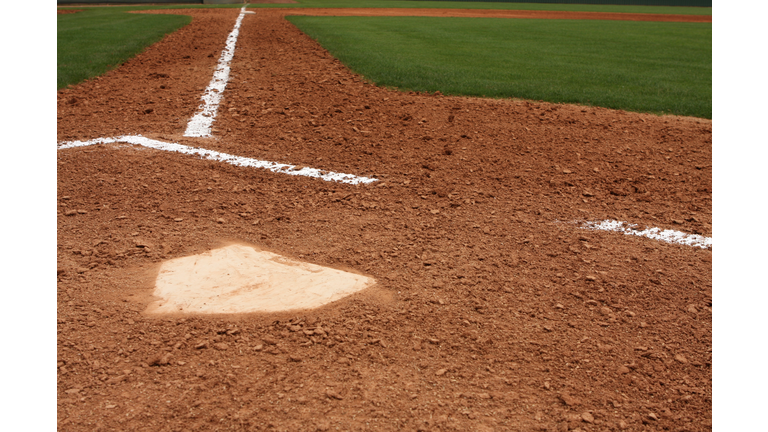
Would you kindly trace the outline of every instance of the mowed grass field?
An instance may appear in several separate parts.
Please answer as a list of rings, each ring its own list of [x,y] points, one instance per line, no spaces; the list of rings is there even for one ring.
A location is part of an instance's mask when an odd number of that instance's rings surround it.
[[[346,8],[420,8],[443,9],[484,9],[507,10],[541,10],[564,11],[605,12],[630,13],[669,14],[694,15],[711,15],[712,8],[698,7],[655,6],[613,5],[562,4],[490,2],[432,1],[392,0],[294,0],[298,3],[290,4],[250,4],[248,8],[293,7]]]
[[[675,114],[711,118],[711,24],[593,21],[465,18],[288,17],[290,21],[316,40],[354,71],[381,85],[403,89],[461,95],[520,98],[592,105],[635,111]],[[58,15],[57,89],[103,74],[189,22],[189,16],[129,14],[129,10],[205,7],[184,5],[159,6],[85,7],[80,13]],[[299,0],[295,7],[392,7],[563,10],[638,13],[684,13],[711,14],[711,8],[458,2],[404,1]],[[248,5],[252,7],[285,7],[289,4]],[[239,7],[243,5],[224,5],[218,7]]]
[[[458,95],[529,99],[590,105],[641,112],[661,113],[712,118],[712,24],[620,21],[405,17],[316,17],[294,16],[287,18],[354,71],[379,85],[408,90]]]
[[[187,16],[169,15],[131,14],[125,12],[134,8],[88,8],[79,13],[57,15],[57,89],[81,82],[89,78],[100,75],[116,67],[137,54],[150,45],[159,41],[164,36],[191,22],[191,18]]]

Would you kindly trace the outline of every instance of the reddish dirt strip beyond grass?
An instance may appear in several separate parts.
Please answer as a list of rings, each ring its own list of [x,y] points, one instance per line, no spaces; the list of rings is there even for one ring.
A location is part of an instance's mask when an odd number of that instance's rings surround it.
[[[58,429],[62,431],[328,430],[411,431],[711,431],[712,389],[712,250],[660,242],[642,237],[579,228],[578,222],[610,219],[712,236],[711,121],[559,104],[400,93],[365,83],[282,17],[304,10],[259,10],[244,18],[212,139],[183,137],[239,12],[235,9],[161,11],[194,16],[193,22],[104,76],[58,92],[58,142],[134,134],[235,155],[379,178],[374,184],[355,186],[252,169],[122,143],[59,150],[58,157]],[[154,280],[162,261],[205,252],[234,240],[292,258],[373,276],[379,285],[314,311],[230,316],[147,316]]]

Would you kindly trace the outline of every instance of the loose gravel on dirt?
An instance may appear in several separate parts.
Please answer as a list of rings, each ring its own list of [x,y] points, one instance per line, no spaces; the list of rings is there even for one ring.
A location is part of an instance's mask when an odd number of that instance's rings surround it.
[[[375,87],[351,72],[285,20],[286,10],[259,10],[243,19],[229,80],[210,139],[182,136],[213,73],[239,10],[202,9],[161,12],[193,15],[193,22],[107,75],[58,92],[58,142],[141,134],[148,138],[250,158],[376,178],[377,183],[353,185],[251,169],[138,146],[115,143],[58,150],[58,424],[61,431],[128,430],[394,430],[702,431],[712,429],[712,250],[580,227],[581,222],[612,220],[712,237],[711,121],[530,101],[492,100],[403,93]],[[299,260],[373,276],[378,285],[318,309],[293,313],[205,316],[150,316],[145,313],[161,262],[204,252],[232,242],[248,244]]]

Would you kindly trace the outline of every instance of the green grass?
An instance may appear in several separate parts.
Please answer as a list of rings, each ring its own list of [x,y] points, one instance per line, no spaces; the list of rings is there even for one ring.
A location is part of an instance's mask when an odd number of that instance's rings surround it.
[[[84,8],[82,13],[57,15],[57,89],[81,82],[89,78],[100,75],[116,67],[142,51],[146,47],[162,39],[164,35],[172,32],[191,22],[191,18],[187,16],[166,15],[129,14],[124,11],[137,8]]]
[[[640,112],[663,113],[712,118],[712,24],[616,21],[465,18],[307,17],[293,16],[289,20],[322,45],[351,69],[379,85],[409,90],[459,95],[530,99],[598,106]]]
[[[420,8],[449,9],[486,9],[509,10],[539,10],[609,12],[626,13],[675,14],[711,15],[713,8],[693,7],[646,6],[610,5],[555,4],[521,3],[487,2],[426,1],[388,0],[297,0],[299,4],[259,4],[249,5],[249,7],[314,7],[337,8]]]
[[[255,8],[419,8],[442,9],[480,9],[513,10],[575,11],[590,12],[635,13],[660,14],[698,15],[712,15],[712,8],[700,7],[656,6],[612,5],[558,4],[528,3],[484,2],[434,1],[396,0],[297,0],[292,4],[248,4],[248,9]],[[150,5],[111,7],[111,9],[130,10],[176,9],[207,8],[225,8],[242,7],[242,3],[231,5]],[[73,9],[85,9],[82,7],[65,7]],[[87,6],[85,8],[96,8]]]
[[[512,97],[587,104],[637,111],[662,112],[711,118],[711,24],[655,23],[598,21],[570,21],[431,18],[329,18],[291,17],[293,21],[354,70],[381,85],[413,90],[494,97]],[[140,5],[116,7],[72,7],[84,12],[58,16],[57,89],[80,82],[115,68],[167,34],[191,22],[188,16],[126,14],[132,10],[195,8],[202,7],[242,7],[238,5]],[[369,7],[552,10],[694,14],[711,15],[711,8],[472,2],[374,0],[299,0],[298,4],[248,5],[252,7]]]

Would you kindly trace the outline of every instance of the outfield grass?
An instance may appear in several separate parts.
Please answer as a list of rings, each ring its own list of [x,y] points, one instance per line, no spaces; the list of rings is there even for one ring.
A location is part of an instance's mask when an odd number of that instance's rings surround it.
[[[439,9],[468,9],[513,10],[571,11],[592,12],[630,13],[665,14],[692,15],[712,15],[712,8],[700,7],[656,6],[612,5],[558,4],[528,3],[484,2],[434,1],[393,0],[296,0],[298,3],[248,4],[248,9],[255,8],[416,8]],[[243,4],[215,5],[195,5],[170,4],[166,5],[149,5],[109,7],[118,11],[135,10],[210,8],[240,8]],[[96,6],[73,7],[63,7],[63,9],[78,9],[99,8]]]
[[[712,85],[711,24],[617,21],[399,17],[311,17],[296,16],[287,18],[354,71],[379,85],[409,90],[458,95],[529,99],[599,106],[640,112],[667,113],[708,118],[712,116]]]
[[[354,70],[381,85],[423,91],[495,97],[512,97],[587,104],[637,111],[662,112],[711,118],[711,24],[699,24],[597,21],[569,21],[433,18],[329,18],[291,17],[293,21]],[[132,10],[214,7],[238,8],[243,5],[142,5],[115,7],[79,7],[83,12],[58,16],[58,48],[57,89],[77,83],[112,69],[169,33],[190,22],[189,16],[125,14]],[[299,0],[299,4],[248,5],[254,7],[370,7],[499,9],[711,14],[711,8],[463,2],[378,0]]]
[[[296,0],[299,4],[253,4],[248,7],[313,7],[336,8],[423,8],[446,9],[482,9],[515,10],[579,11],[596,12],[641,13],[660,14],[711,15],[713,8],[695,7],[654,6],[606,5],[560,4],[488,2],[427,1],[389,0]]]
[[[437,9],[475,9],[520,10],[567,11],[598,12],[664,14],[693,15],[712,15],[712,8],[700,7],[659,6],[617,5],[553,4],[531,3],[483,2],[440,1],[389,0],[294,0],[298,3],[248,4],[248,9],[255,8],[414,8]],[[155,5],[145,5],[109,7],[118,10],[188,9],[195,8],[241,8],[243,4],[213,5],[191,5],[177,4]],[[62,7],[69,9],[97,8],[97,6]]]
[[[163,36],[176,30],[191,22],[189,16],[133,14],[124,13],[127,8],[110,8],[84,8],[82,13],[57,15],[57,89],[84,81],[89,78],[100,75],[118,66],[141,51],[146,47],[162,39]]]

